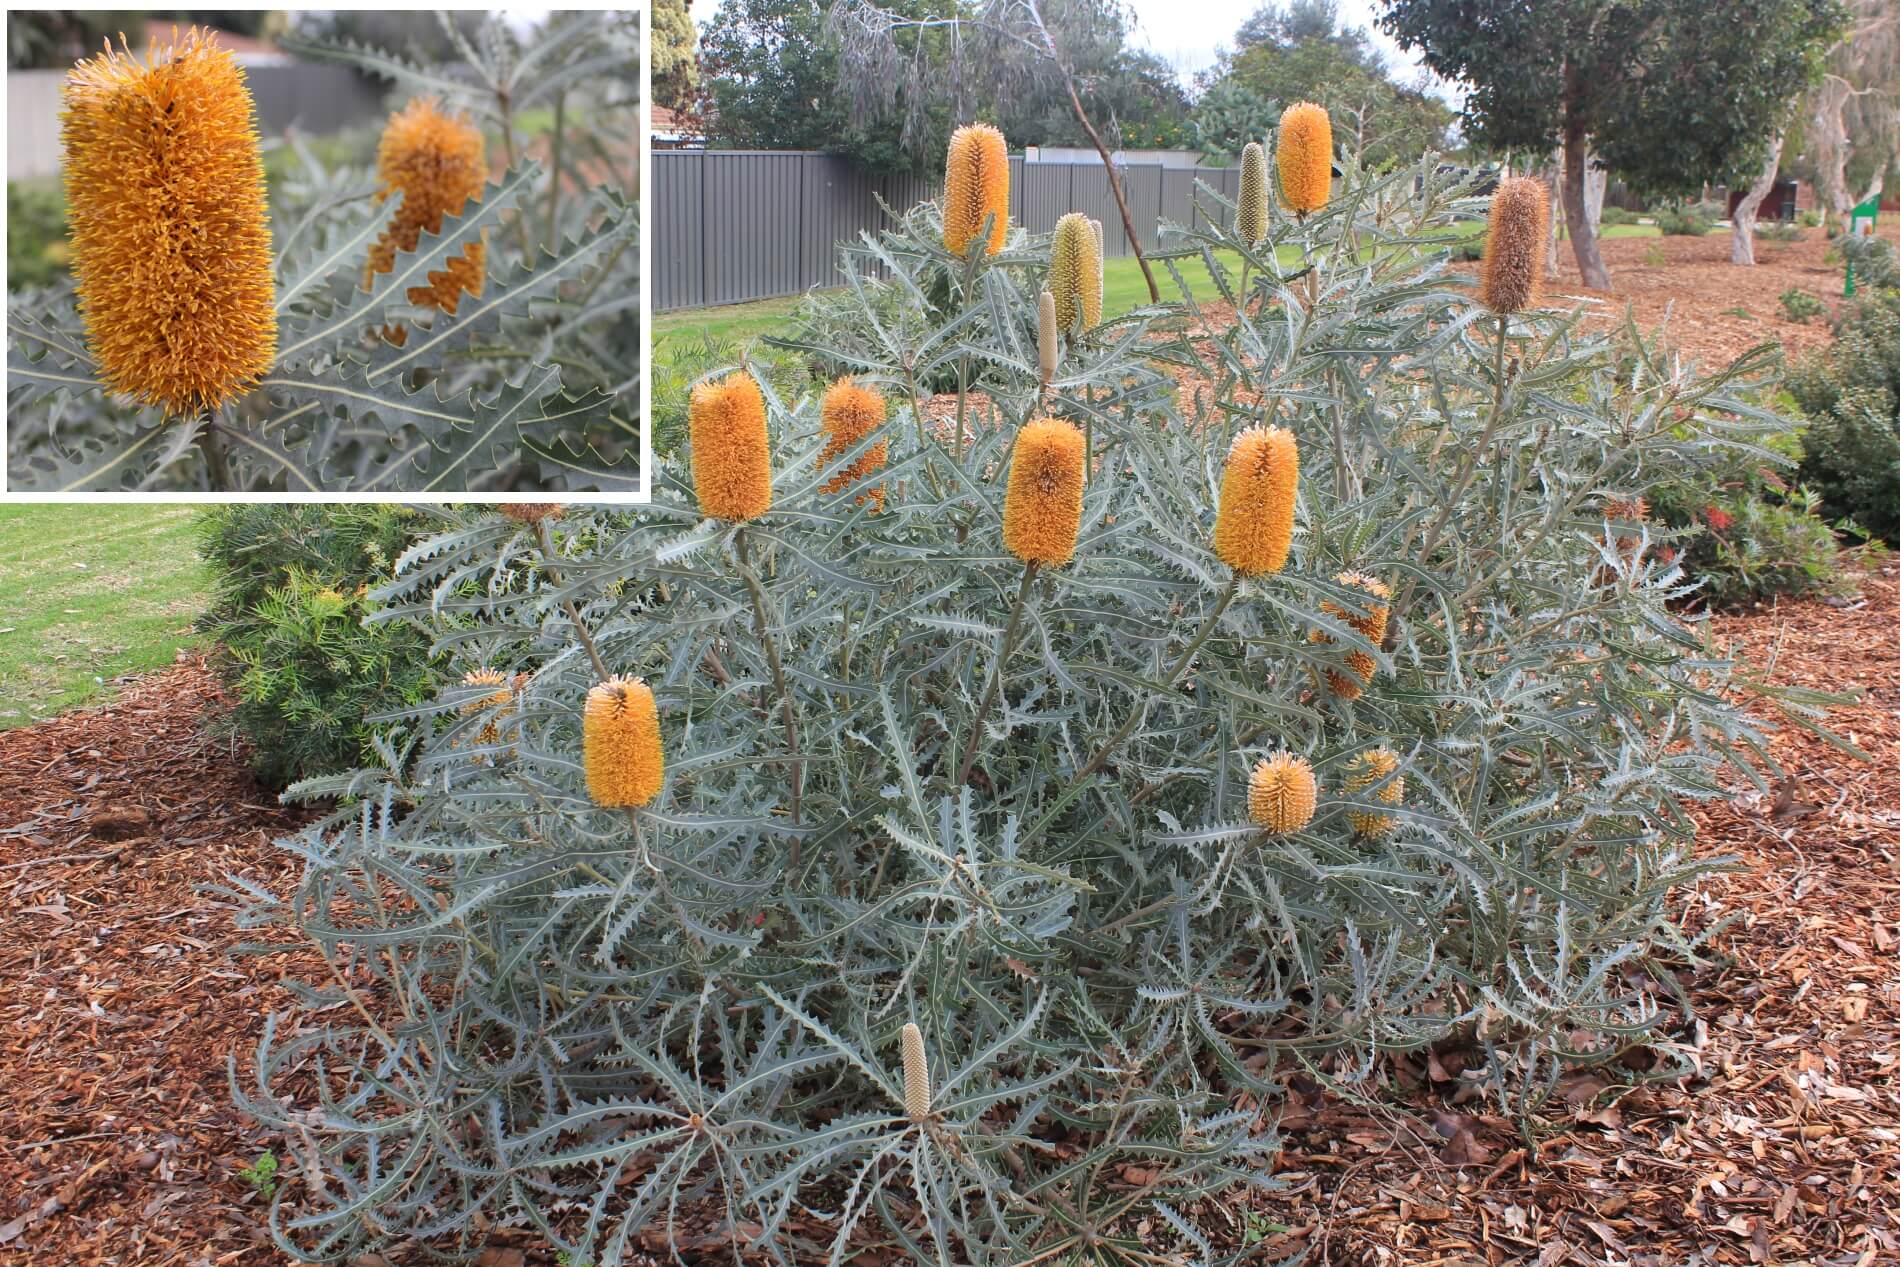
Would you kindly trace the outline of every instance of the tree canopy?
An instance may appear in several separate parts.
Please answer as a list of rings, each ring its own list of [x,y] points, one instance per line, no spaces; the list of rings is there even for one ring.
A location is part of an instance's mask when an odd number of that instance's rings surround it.
[[[1287,4],[1265,3],[1237,29],[1234,48],[1215,71],[1195,113],[1196,137],[1204,149],[1232,157],[1248,141],[1265,136],[1283,107],[1301,100],[1314,101],[1329,108],[1343,128],[1357,128],[1367,161],[1376,167],[1411,158],[1427,148],[1444,148],[1453,114],[1447,105],[1423,90],[1398,83],[1365,30],[1341,23],[1336,0],[1292,0]]]
[[[655,0],[652,8],[650,45],[652,96],[655,105],[673,109],[689,108],[698,89],[699,75],[697,52],[697,35],[686,0]]]

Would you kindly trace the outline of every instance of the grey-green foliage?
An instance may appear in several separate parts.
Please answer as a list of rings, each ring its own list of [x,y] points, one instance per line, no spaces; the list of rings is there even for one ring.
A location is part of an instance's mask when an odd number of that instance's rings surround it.
[[[399,200],[376,201],[374,173],[353,165],[329,166],[295,136],[288,139],[300,163],[270,191],[279,326],[277,362],[256,387],[204,417],[175,418],[113,398],[97,380],[70,285],[9,296],[9,486],[33,491],[227,489],[263,491],[444,492],[479,489],[630,490],[639,487],[638,374],[642,338],[638,310],[637,214],[629,199],[638,100],[638,26],[633,15],[583,11],[558,14],[525,46],[498,15],[488,20],[464,48],[469,73],[459,78],[370,48],[332,48],[286,38],[286,46],[388,78],[405,93],[434,95],[500,135],[508,170],[364,289],[368,255]],[[407,295],[479,235],[487,240],[486,282],[479,296],[464,296],[454,316],[409,303]],[[552,110],[556,122],[537,158],[518,151],[515,118],[525,108]],[[397,323],[408,328],[401,347],[379,333]]]
[[[1602,503],[1750,444],[1772,422],[1749,401],[1753,360],[1711,380],[1581,329],[1576,313],[1521,314],[1497,356],[1497,322],[1448,280],[1439,232],[1484,210],[1430,160],[1376,181],[1351,164],[1335,203],[1299,224],[1279,212],[1254,250],[1220,229],[1172,232],[1166,267],[1203,263],[1237,299],[1228,251],[1243,259],[1247,305],[1236,325],[1210,338],[1182,305],[1138,310],[1068,343],[1047,401],[1038,386],[1034,299],[1048,272],[1047,240],[1021,235],[997,258],[951,259],[928,205],[841,257],[861,318],[821,354],[890,394],[884,512],[823,487],[863,446],[822,462],[817,399],[768,397],[774,441],[775,506],[746,527],[700,520],[686,470],[666,464],[651,509],[569,513],[534,529],[468,509],[401,560],[382,615],[433,629],[459,670],[491,665],[530,676],[487,744],[477,688],[452,687],[409,721],[427,737],[406,776],[356,775],[368,807],[286,840],[305,868],[294,900],[256,899],[248,918],[317,943],[364,981],[360,1015],[327,979],[307,986],[318,1025],[272,1024],[237,1088],[242,1105],[293,1143],[273,1227],[304,1258],[336,1259],[408,1235],[477,1238],[473,1219],[532,1221],[571,1257],[618,1264],[642,1223],[661,1241],[682,1207],[729,1242],[717,1255],[841,1263],[861,1241],[896,1242],[920,1263],[1210,1261],[1214,1252],[1185,1212],[1195,1195],[1268,1177],[1276,1090],[1291,1071],[1357,1083],[1387,1051],[1452,1040],[1479,1050],[1497,1093],[1527,1112],[1562,1061],[1611,1058],[1665,1015],[1646,959],[1691,950],[1667,919],[1666,894],[1703,867],[1683,808],[1758,739],[1723,693],[1732,669],[1665,606],[1683,578],[1613,534]],[[1016,426],[1041,411],[1083,422],[1099,452],[1073,564],[1037,575],[966,785],[955,779],[1024,569],[1000,544],[1004,475]],[[1266,419],[1295,431],[1304,461],[1293,563],[1238,586],[1209,548],[1224,452],[1236,429]],[[595,808],[583,784],[580,713],[597,657],[607,672],[644,675],[658,694],[668,769],[658,800],[632,813]],[[1279,747],[1307,755],[1323,783],[1318,814],[1302,831],[1269,839],[1246,822],[1249,763]],[[1376,841],[1354,835],[1346,816],[1383,790],[1343,793],[1341,769],[1378,744],[1403,758],[1398,830]],[[1387,645],[1372,647],[1320,602],[1356,603],[1333,578],[1345,567],[1380,575],[1404,596]],[[965,443],[918,424],[912,386],[950,367],[980,396]],[[932,1117],[915,1124],[902,1109],[900,1030],[920,1025],[933,1069]],[[1357,702],[1334,699],[1320,674],[1370,652],[1379,670]],[[796,748],[782,723],[773,650],[792,701]],[[321,1106],[297,1078],[324,1071]]]

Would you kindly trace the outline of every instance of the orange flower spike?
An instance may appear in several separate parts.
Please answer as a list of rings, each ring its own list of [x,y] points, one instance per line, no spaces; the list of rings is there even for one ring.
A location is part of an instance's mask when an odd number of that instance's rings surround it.
[[[1255,427],[1240,432],[1231,446],[1222,483],[1214,535],[1214,549],[1219,558],[1242,577],[1281,571],[1289,558],[1300,465],[1293,435],[1286,429]]]
[[[1352,763],[1345,787],[1346,794],[1350,795],[1367,790],[1397,770],[1400,758],[1388,748],[1380,747],[1365,751]],[[1354,830],[1363,836],[1376,839],[1392,832],[1398,826],[1398,820],[1389,815],[1363,811],[1349,811],[1346,817]],[[1402,803],[1404,794],[1404,776],[1390,778],[1373,796],[1379,803],[1396,806]]]
[[[1306,101],[1289,106],[1282,115],[1278,136],[1277,156],[1283,202],[1292,211],[1304,215],[1321,209],[1329,199],[1331,190],[1333,146],[1329,115],[1323,107]]]
[[[826,437],[819,461],[821,469],[843,454],[856,446],[884,423],[886,414],[885,400],[876,390],[860,386],[849,376],[833,383],[822,398],[821,417]],[[888,454],[888,442],[879,440],[823,485],[822,491],[828,494],[836,493],[863,480],[886,465]],[[885,491],[882,483],[856,496],[854,504],[873,503],[873,513],[882,512]]]
[[[100,56],[75,64],[64,81],[61,133],[65,189],[79,308],[101,377],[110,389],[175,415],[195,415],[217,407],[246,390],[273,366],[277,344],[273,264],[264,173],[251,95],[234,58],[195,27],[182,40],[149,48],[144,61],[108,45]]]
[[[1379,580],[1366,574],[1348,571],[1340,573],[1334,578],[1338,584],[1360,591],[1373,601],[1366,604],[1368,611],[1364,616],[1325,599],[1321,601],[1320,610],[1345,622],[1377,646],[1383,643],[1391,610],[1385,601],[1390,595],[1389,587]],[[1326,675],[1329,686],[1336,695],[1349,700],[1359,698],[1376,671],[1376,662],[1372,655],[1362,650],[1348,652],[1347,661],[1353,676],[1328,669]],[[1309,641],[1329,644],[1333,639],[1316,629]]]
[[[718,383],[703,383],[694,388],[689,405],[689,432],[692,472],[701,512],[709,517],[743,523],[763,515],[770,508],[772,497],[770,458],[765,405],[759,385],[750,374],[739,370]]]
[[[1003,250],[1009,219],[1009,161],[1005,134],[989,124],[972,124],[957,128],[950,139],[946,161],[943,207],[944,245],[953,254],[963,257],[972,240],[983,232],[985,220],[993,217],[985,252],[992,256]]]
[[[1252,821],[1274,833],[1281,834],[1299,830],[1312,820],[1317,804],[1317,780],[1309,763],[1301,757],[1282,751],[1258,762],[1253,769],[1249,783],[1249,810]]]
[[[416,250],[423,233],[439,233],[446,218],[461,215],[468,201],[480,195],[487,175],[484,134],[463,116],[444,114],[434,98],[424,97],[412,101],[389,119],[378,148],[379,201],[401,197],[392,219],[370,251],[366,285],[377,274],[392,271],[397,253]],[[429,285],[407,288],[410,303],[435,307],[454,315],[462,293],[479,294],[485,278],[485,244],[479,237],[467,243],[461,254],[450,258],[444,269],[428,274]]]
[[[600,806],[610,808],[642,807],[650,803],[663,787],[664,763],[655,698],[651,689],[642,679],[616,677],[595,686],[588,694],[583,711],[583,762],[589,796]]]
[[[1080,523],[1083,490],[1084,436],[1073,424],[1057,419],[1037,418],[1024,425],[1019,432],[1011,461],[1003,517],[1003,540],[1007,550],[1026,563],[1063,565],[1073,557]]]

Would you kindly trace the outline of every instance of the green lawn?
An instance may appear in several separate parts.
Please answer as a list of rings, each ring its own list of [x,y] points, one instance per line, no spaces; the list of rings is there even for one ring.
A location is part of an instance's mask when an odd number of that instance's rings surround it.
[[[0,729],[25,725],[108,695],[113,678],[169,664],[179,648],[199,641],[192,624],[208,598],[208,576],[197,552],[193,507],[168,505],[120,506],[37,504],[0,506]]]

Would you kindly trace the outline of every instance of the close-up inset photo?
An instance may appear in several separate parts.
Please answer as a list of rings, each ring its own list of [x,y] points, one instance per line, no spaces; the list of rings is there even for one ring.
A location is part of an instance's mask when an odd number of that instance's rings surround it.
[[[15,12],[9,15],[7,490],[14,492],[490,493],[640,491],[642,471],[639,386],[642,351],[637,201],[640,125],[640,19],[637,11],[338,11],[191,14],[177,20],[134,13]]]

